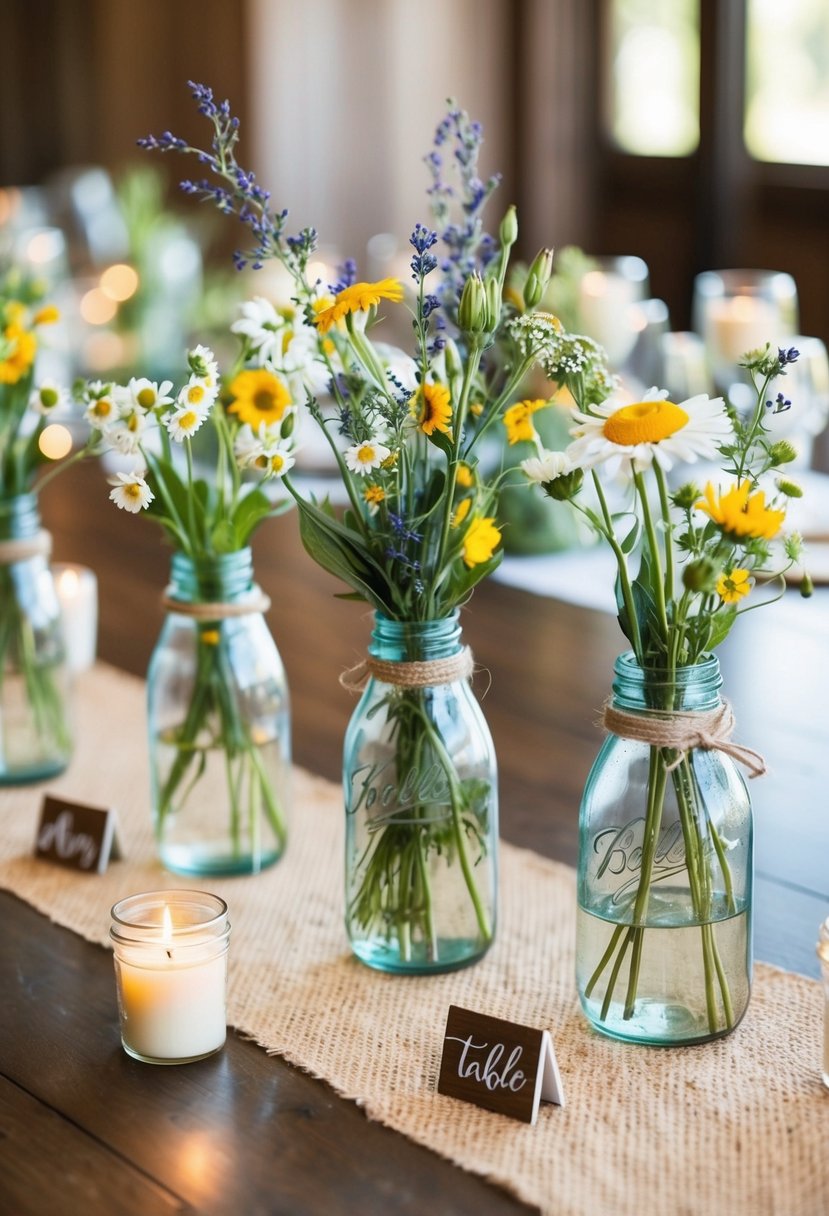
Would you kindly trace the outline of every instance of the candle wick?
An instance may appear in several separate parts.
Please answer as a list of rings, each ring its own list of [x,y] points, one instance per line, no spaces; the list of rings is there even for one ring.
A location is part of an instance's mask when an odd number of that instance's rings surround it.
[[[166,952],[168,959],[172,959],[172,954],[170,949],[167,949]]]

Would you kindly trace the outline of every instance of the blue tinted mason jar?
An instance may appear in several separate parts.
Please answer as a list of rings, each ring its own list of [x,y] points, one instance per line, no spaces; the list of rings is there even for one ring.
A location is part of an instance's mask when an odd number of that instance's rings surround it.
[[[588,776],[581,805],[578,879],[577,982],[582,1008],[595,1028],[616,1038],[652,1044],[676,1045],[703,1041],[729,1033],[741,1020],[749,1001],[752,958],[752,817],[747,787],[731,758],[719,751],[696,748],[685,753],[609,734]],[[644,670],[629,652],[616,661],[612,706],[634,714],[668,719],[672,711],[711,711],[721,706],[719,663],[714,657],[672,673]]]
[[[61,628],[59,603],[48,561],[48,536],[41,532],[36,494],[28,493],[0,501],[0,785],[47,779],[65,770],[71,755],[71,735],[69,719],[70,683]]]
[[[496,761],[491,736],[466,674],[445,674],[422,686],[405,686],[371,675],[350,721],[344,745],[344,792],[346,811],[346,926],[354,954],[370,967],[392,972],[418,974],[447,971],[474,962],[486,952],[493,940],[496,919],[498,830]],[[392,665],[456,660],[462,651],[457,611],[445,619],[402,623],[377,613],[369,653],[373,658]]]
[[[253,583],[251,551],[247,549],[198,560],[177,552],[172,559],[167,616],[149,666],[147,684],[152,803],[157,847],[163,866],[174,872],[191,875],[230,875],[255,873],[277,861],[286,845],[291,760],[289,696],[283,665],[260,608],[261,594]]]

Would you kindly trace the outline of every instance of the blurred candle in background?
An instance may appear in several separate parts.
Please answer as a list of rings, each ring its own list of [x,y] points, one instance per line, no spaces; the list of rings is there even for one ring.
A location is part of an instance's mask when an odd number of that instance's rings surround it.
[[[52,568],[60,607],[62,628],[67,664],[71,672],[79,673],[89,669],[94,663],[96,655],[98,606],[96,576],[89,568],[66,563],[53,563]]]

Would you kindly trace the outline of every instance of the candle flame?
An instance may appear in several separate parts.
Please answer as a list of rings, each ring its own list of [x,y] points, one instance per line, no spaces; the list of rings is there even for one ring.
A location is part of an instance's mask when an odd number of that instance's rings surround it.
[[[59,594],[71,599],[78,594],[80,585],[79,575],[75,569],[67,568],[59,574],[58,584]]]
[[[168,905],[165,905],[164,908],[162,922],[162,941],[165,946],[171,946],[173,941],[173,928],[170,910]]]

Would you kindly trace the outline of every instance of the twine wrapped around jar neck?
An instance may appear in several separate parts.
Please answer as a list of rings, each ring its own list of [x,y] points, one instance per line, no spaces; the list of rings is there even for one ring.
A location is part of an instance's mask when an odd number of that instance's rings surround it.
[[[0,540],[0,566],[12,564],[36,556],[50,556],[52,541],[51,536],[46,530],[41,530],[34,535],[22,538],[12,538]]]
[[[460,651],[448,657],[424,661],[392,661],[382,660],[370,655],[340,675],[339,682],[347,691],[355,693],[362,692],[371,677],[399,688],[412,689],[452,683],[471,677],[474,669],[474,659],[470,647],[463,647]]]
[[[665,767],[668,772],[678,767],[685,753],[696,748],[721,751],[745,767],[752,778],[763,775],[767,771],[764,757],[752,749],[731,741],[736,719],[729,703],[723,700],[716,708],[704,711],[630,712],[618,709],[609,700],[604,706],[601,725],[609,732],[617,736],[676,751],[677,757]]]
[[[200,620],[214,621],[267,612],[271,605],[271,600],[260,588],[254,587],[250,598],[243,601],[203,602],[193,602],[176,599],[171,594],[171,588],[167,589],[162,598],[162,605],[165,611],[187,616]]]

